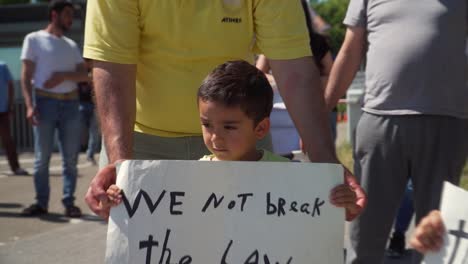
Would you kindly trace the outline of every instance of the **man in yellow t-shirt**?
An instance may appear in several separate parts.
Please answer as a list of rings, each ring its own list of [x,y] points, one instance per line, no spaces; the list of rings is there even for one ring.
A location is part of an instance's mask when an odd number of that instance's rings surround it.
[[[327,124],[322,92],[320,88],[318,72],[312,59],[305,20],[300,1],[282,0],[132,0],[88,0],[84,52],[85,57],[95,60],[93,73],[101,127],[110,164],[103,168],[93,180],[85,199],[92,211],[107,218],[109,211],[100,207],[100,201],[107,199],[106,190],[115,180],[115,161],[126,159],[197,159],[207,152],[202,140],[197,108],[196,92],[203,78],[216,66],[226,61],[240,59],[253,62],[253,53],[262,53],[271,59],[270,64],[281,93],[301,136],[311,161],[338,163]],[[352,175],[347,173],[350,184],[358,188]]]

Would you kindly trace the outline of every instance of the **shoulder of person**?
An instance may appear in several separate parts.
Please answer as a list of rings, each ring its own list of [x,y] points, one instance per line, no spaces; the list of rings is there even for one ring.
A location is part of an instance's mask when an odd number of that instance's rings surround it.
[[[265,161],[282,162],[290,162],[290,160],[289,159],[279,155],[273,153],[267,150],[263,149],[262,148],[263,155],[260,161]]]
[[[26,40],[30,40],[35,39],[39,36],[41,31],[40,30],[38,31],[31,32],[26,35],[24,39]]]
[[[37,31],[31,32],[26,35],[24,39],[25,41],[29,41],[29,42],[33,41],[37,41],[40,37],[41,38],[47,37],[47,34],[43,31],[45,30],[39,30]]]
[[[64,36],[63,35],[63,39],[71,46],[75,48],[75,47],[78,48],[78,46],[76,42],[72,39],[68,37]]]

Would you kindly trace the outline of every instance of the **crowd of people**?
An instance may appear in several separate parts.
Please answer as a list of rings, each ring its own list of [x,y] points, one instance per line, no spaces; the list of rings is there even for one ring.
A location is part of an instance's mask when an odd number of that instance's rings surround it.
[[[81,209],[74,204],[77,171],[76,167],[80,126],[80,109],[87,118],[82,120],[91,127],[87,159],[93,162],[98,143],[97,122],[101,127],[103,142],[100,155],[100,169],[90,184],[85,200],[92,211],[104,219],[108,219],[110,207],[121,202],[120,190],[116,185],[116,163],[129,159],[288,161],[274,153],[269,133],[273,94],[270,84],[274,83],[301,138],[301,148],[311,162],[339,163],[334,149],[335,123],[328,121],[338,101],[345,93],[364,60],[366,80],[363,113],[357,128],[354,150],[354,175],[345,168],[344,183],[331,191],[330,199],[333,204],[346,209],[346,220],[351,221],[351,238],[353,250],[349,257],[349,263],[382,263],[394,219],[407,188],[411,187],[411,200],[401,205],[405,214],[397,221],[392,239],[400,241],[390,245],[390,255],[400,256],[405,232],[412,214],[404,206],[413,203],[417,223],[421,223],[410,243],[422,253],[440,248],[443,226],[439,212],[430,212],[439,207],[443,180],[458,184],[468,153],[468,116],[467,61],[465,55],[468,18],[468,4],[464,1],[409,1],[350,0],[344,23],[347,29],[343,44],[334,61],[326,39],[313,30],[307,1],[273,0],[176,1],[154,2],[150,0],[134,1],[121,0],[109,1],[88,0],[83,57],[75,42],[63,35],[72,25],[73,5],[65,0],[54,0],[50,3],[48,27],[25,36],[21,58],[22,62],[21,83],[28,119],[33,126],[35,148],[34,181],[37,201],[23,211],[24,215],[33,216],[47,213],[49,198],[48,168],[56,130],[63,161],[64,192],[62,200],[67,217],[81,217]],[[99,120],[88,116],[95,111],[89,91],[94,91]],[[9,156],[11,170],[21,173],[18,162]],[[414,263],[421,261],[421,255],[413,254]],[[12,79],[3,73],[6,84]],[[255,67],[254,55],[260,55]],[[80,107],[80,99],[87,102]]]

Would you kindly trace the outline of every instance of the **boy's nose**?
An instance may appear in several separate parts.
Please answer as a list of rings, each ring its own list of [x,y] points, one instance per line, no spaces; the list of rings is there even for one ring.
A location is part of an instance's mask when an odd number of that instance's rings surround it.
[[[212,133],[211,137],[211,141],[214,142],[219,142],[222,138],[220,134],[220,133],[215,132],[213,133]]]

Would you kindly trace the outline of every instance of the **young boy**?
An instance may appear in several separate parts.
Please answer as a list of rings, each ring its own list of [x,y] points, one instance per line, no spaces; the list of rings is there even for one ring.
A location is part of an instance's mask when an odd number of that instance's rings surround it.
[[[265,75],[254,66],[244,61],[231,61],[218,66],[206,77],[198,91],[197,97],[204,142],[212,154],[205,156],[200,160],[223,161],[290,161],[285,158],[262,149],[257,149],[256,143],[268,133],[270,126],[269,117],[272,109],[273,91]],[[336,187],[331,191],[330,198],[331,203],[338,207],[344,207],[348,215],[355,215],[358,210],[356,203],[356,193],[347,185],[343,184]],[[118,205],[121,201],[120,189],[113,184],[107,191],[112,205]]]

